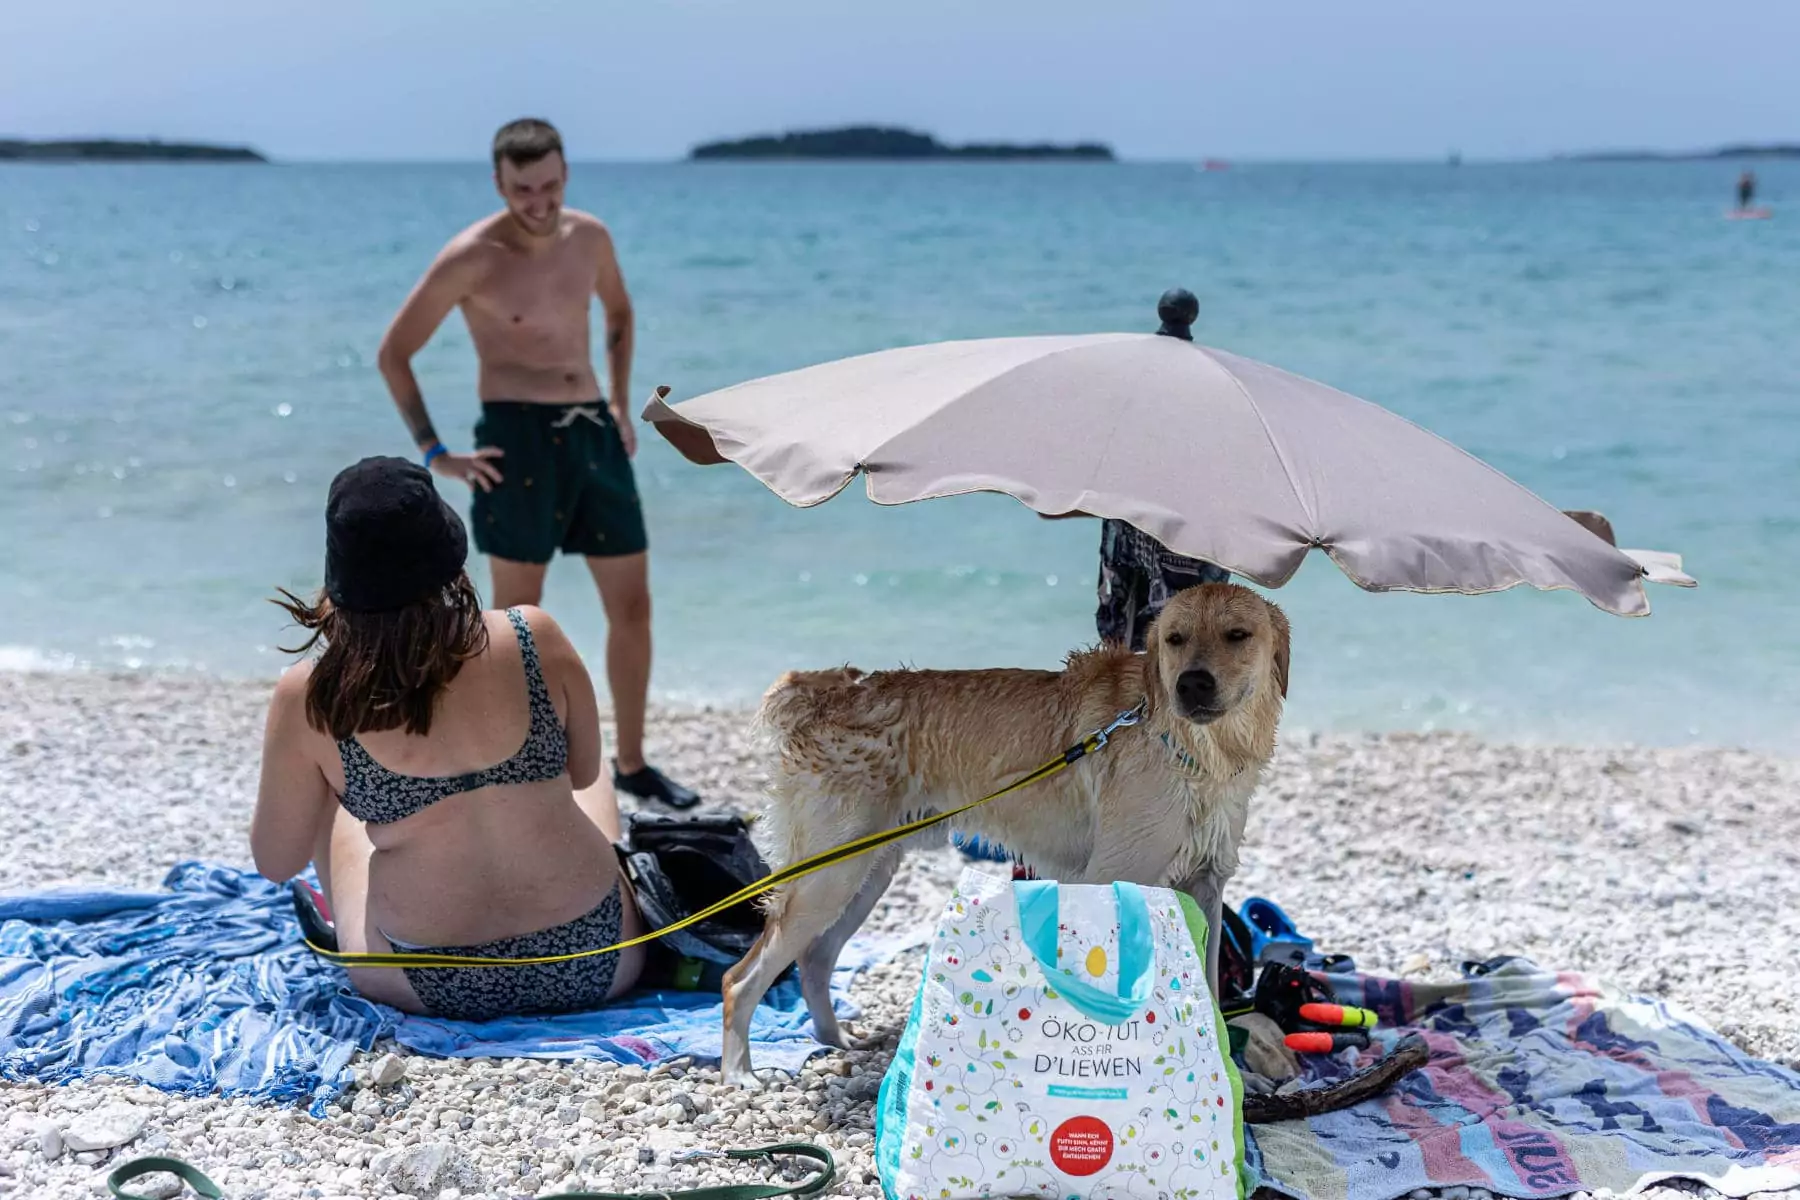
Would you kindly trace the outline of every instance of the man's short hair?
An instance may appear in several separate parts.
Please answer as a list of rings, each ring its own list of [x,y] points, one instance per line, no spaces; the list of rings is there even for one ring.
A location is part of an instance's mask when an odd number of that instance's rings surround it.
[[[527,166],[553,154],[563,155],[563,147],[559,132],[549,123],[537,118],[524,118],[510,122],[499,129],[494,138],[492,149],[494,168],[498,171],[503,160],[510,161],[517,167]]]

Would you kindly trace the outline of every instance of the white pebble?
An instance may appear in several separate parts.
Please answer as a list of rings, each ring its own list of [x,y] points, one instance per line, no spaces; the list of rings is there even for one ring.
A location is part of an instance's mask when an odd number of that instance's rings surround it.
[[[63,1141],[67,1148],[76,1152],[108,1150],[122,1146],[136,1139],[142,1132],[150,1116],[145,1109],[130,1104],[113,1104],[83,1114],[70,1123],[63,1131]]]
[[[377,1086],[389,1086],[397,1083],[406,1077],[406,1063],[396,1055],[389,1053],[379,1057],[371,1067],[369,1075],[371,1082]]]
[[[432,1143],[395,1150],[386,1150],[375,1156],[370,1165],[370,1171],[390,1184],[396,1191],[432,1196],[447,1186],[480,1187],[480,1179],[470,1158],[458,1146],[442,1143]]]
[[[185,1190],[185,1185],[178,1177],[165,1173],[158,1173],[133,1182],[131,1186],[134,1194],[143,1196],[146,1200],[171,1200]]]

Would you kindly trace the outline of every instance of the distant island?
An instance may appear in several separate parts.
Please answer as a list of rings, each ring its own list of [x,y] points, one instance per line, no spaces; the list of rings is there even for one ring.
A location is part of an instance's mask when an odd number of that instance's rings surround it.
[[[1705,151],[1663,152],[1643,150],[1624,150],[1589,152],[1555,155],[1558,160],[1579,161],[1635,162],[1646,161],[1701,161],[1763,159],[1787,159],[1800,158],[1800,144],[1773,143],[1733,145]]]
[[[89,162],[179,161],[246,162],[264,163],[268,161],[262,154],[248,147],[219,146],[195,143],[109,139],[41,141],[0,139],[0,161]]]
[[[857,159],[910,160],[941,159],[1115,161],[1111,147],[1100,143],[1054,144],[975,143],[956,146],[944,144],[931,135],[901,128],[870,126],[854,126],[841,128],[793,132],[705,143],[691,149],[689,160],[730,159]]]

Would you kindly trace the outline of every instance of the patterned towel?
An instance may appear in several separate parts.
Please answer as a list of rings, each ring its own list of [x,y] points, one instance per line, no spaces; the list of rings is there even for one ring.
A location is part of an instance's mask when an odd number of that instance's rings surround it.
[[[249,871],[221,864],[185,862],[171,870],[162,893],[69,890],[0,897],[0,1080],[55,1082],[94,1076],[129,1077],[172,1091],[310,1103],[315,1115],[348,1084],[351,1055],[389,1037],[419,1052],[456,1057],[587,1057],[642,1064],[680,1056],[717,1061],[723,1010],[718,994],[641,991],[594,1012],[471,1023],[411,1016],[356,996],[342,973],[304,948],[288,891]],[[752,1018],[751,1039],[758,1066],[794,1070],[824,1047],[815,1041],[797,982],[790,978],[773,988]],[[856,972],[928,937],[927,927],[896,939],[856,938],[845,948],[833,986],[839,1016],[857,1015],[843,992]]]
[[[1376,1100],[1309,1120],[1253,1127],[1262,1185],[1302,1200],[1393,1200],[1415,1189],[1470,1185],[1513,1197],[1549,1197],[1602,1189],[1626,1193],[1672,1177],[1699,1181],[1731,1196],[1800,1187],[1800,1073],[1751,1057],[1662,1002],[1628,996],[1585,975],[1547,972],[1525,959],[1505,958],[1466,967],[1464,980],[1451,984],[1416,984],[1368,976],[1329,976],[1341,1002],[1377,1010],[1383,1048],[1408,1031],[1422,1034],[1432,1050],[1431,1062]],[[1354,1070],[1355,1051],[1341,1061],[1307,1056],[1314,1083]]]

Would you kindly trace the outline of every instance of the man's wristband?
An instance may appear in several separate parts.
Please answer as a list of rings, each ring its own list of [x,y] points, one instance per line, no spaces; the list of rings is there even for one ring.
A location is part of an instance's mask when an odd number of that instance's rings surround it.
[[[423,463],[428,469],[436,457],[447,454],[447,449],[441,441],[432,445],[424,454]]]

